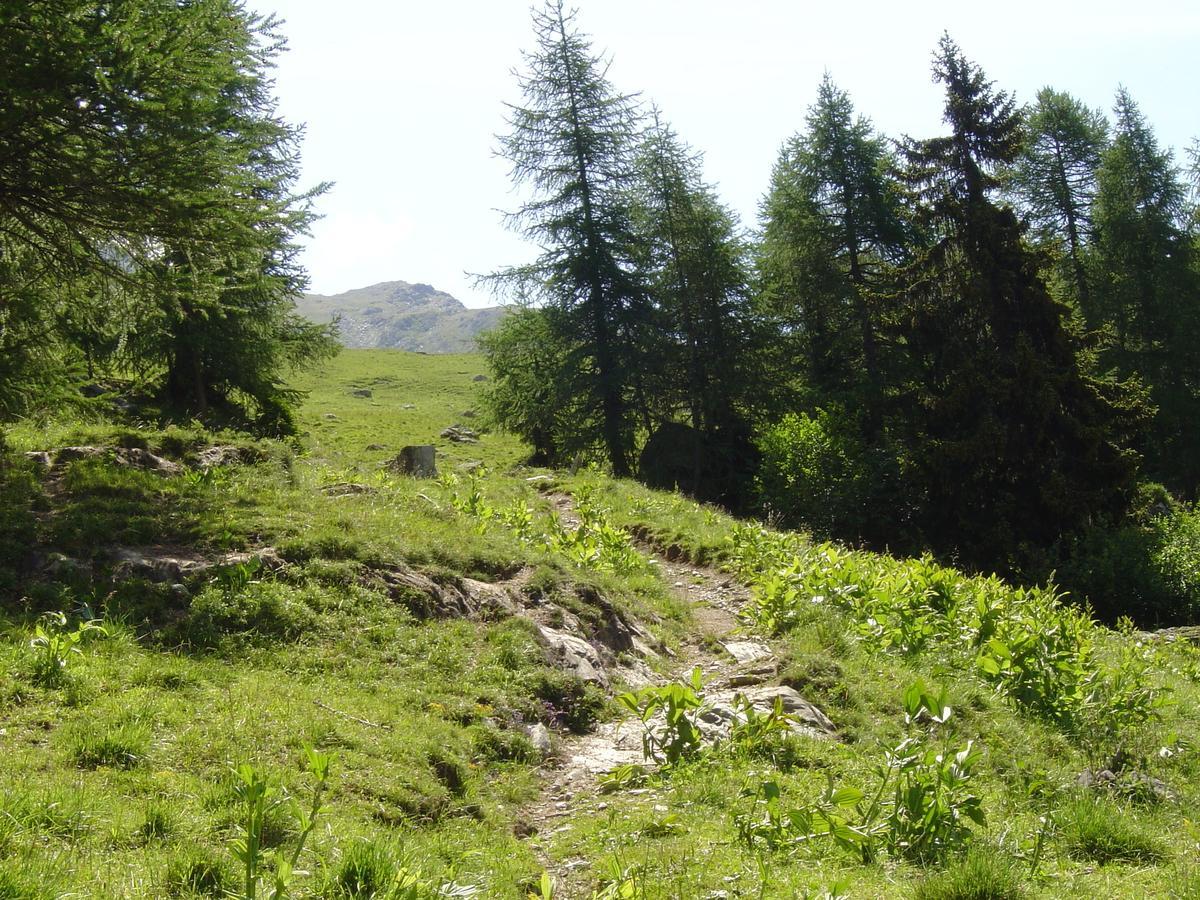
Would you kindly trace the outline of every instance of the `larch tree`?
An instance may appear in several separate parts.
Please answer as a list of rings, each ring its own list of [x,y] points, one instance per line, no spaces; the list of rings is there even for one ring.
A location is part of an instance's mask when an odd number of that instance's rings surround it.
[[[1095,218],[1097,235],[1094,257],[1097,274],[1097,300],[1089,314],[1090,325],[1107,330],[1112,338],[1101,359],[1123,374],[1137,376],[1147,384],[1158,411],[1146,450],[1150,472],[1183,493],[1192,494],[1200,487],[1200,440],[1195,424],[1200,414],[1200,276],[1185,183],[1169,152],[1161,148],[1135,101],[1121,88],[1114,109],[1114,135],[1099,168]]]
[[[542,249],[534,263],[497,272],[487,279],[500,290],[513,290],[537,303],[556,307],[561,314],[547,320],[569,348],[570,379],[579,392],[581,419],[574,424],[582,432],[596,434],[615,475],[631,475],[631,458],[639,425],[637,415],[638,375],[650,319],[650,304],[639,270],[639,253],[630,214],[630,190],[637,180],[634,153],[639,122],[633,97],[617,92],[607,78],[607,62],[593,52],[588,38],[577,30],[574,12],[565,11],[562,0],[552,0],[532,14],[536,48],[524,55],[525,71],[519,76],[523,102],[509,106],[509,131],[499,138],[501,154],[511,163],[515,184],[531,189],[532,198],[508,217],[509,224]]]
[[[46,366],[64,365],[82,341],[90,364],[97,348],[112,344],[126,354],[124,362],[165,383],[169,399],[190,411],[202,411],[215,399],[236,399],[278,425],[292,396],[281,384],[284,368],[334,350],[327,330],[307,325],[294,314],[292,300],[306,284],[294,241],[312,219],[309,202],[316,192],[295,193],[300,129],[281,120],[275,111],[269,70],[283,45],[274,19],[253,16],[236,0],[200,0],[184,4],[139,0],[116,4],[85,0],[57,3],[15,2],[0,8],[0,82],[7,90],[0,117],[0,285],[8,302],[0,313],[8,322],[0,341],[10,356],[39,351]]]
[[[911,393],[912,458],[923,477],[926,538],[943,552],[952,552],[973,568],[1019,570],[1064,535],[1125,509],[1136,472],[1136,455],[1122,446],[1123,428],[1134,416],[1118,386],[1101,384],[1082,372],[1076,344],[1063,322],[1068,310],[1050,296],[1013,211],[992,201],[1000,185],[999,171],[1015,161],[1021,145],[1021,118],[1012,97],[998,90],[946,35],[935,54],[934,76],[946,89],[944,117],[950,134],[905,144],[906,176],[920,201],[918,219],[933,242],[906,270],[904,342],[917,374]]]
[[[837,87],[827,73],[820,84],[816,102],[808,112],[805,131],[791,139],[781,152],[764,206],[764,225],[760,264],[763,286],[771,305],[787,317],[798,314],[798,332],[807,345],[811,381],[823,400],[846,400],[863,407],[867,434],[873,434],[879,429],[886,381],[880,331],[879,300],[889,266],[900,259],[906,240],[895,181],[889,176],[892,160],[886,141],[875,132],[869,119],[856,115],[848,94]]]
[[[1085,310],[1093,303],[1085,256],[1093,237],[1093,206],[1095,201],[1097,172],[1103,152],[1108,142],[1108,122],[1101,111],[1091,109],[1070,95],[1047,87],[1039,91],[1035,102],[1027,112],[1024,144],[1013,170],[1013,191],[1022,212],[1026,215],[1044,244],[1058,244],[1063,250],[1057,254],[1065,265],[1064,279],[1070,286],[1070,299]]]

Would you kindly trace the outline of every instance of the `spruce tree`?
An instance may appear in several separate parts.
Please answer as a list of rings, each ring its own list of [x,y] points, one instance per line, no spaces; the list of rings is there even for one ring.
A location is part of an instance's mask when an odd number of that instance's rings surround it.
[[[947,35],[935,54],[934,77],[945,86],[947,136],[905,143],[906,176],[920,200],[919,219],[932,243],[905,271],[907,318],[902,335],[916,374],[910,393],[913,465],[923,475],[925,532],[933,545],[975,567],[1014,571],[1028,565],[1063,535],[1125,508],[1136,471],[1136,456],[1121,447],[1122,428],[1130,417],[1119,389],[1093,381],[1081,370],[1077,346],[1064,325],[1065,308],[1051,297],[1039,273],[1036,256],[1022,242],[1022,228],[1012,210],[993,203],[1001,169],[1014,163],[1021,145],[1021,120],[1014,100],[996,88]]]
[[[690,477],[679,487],[705,499],[729,502],[749,478],[751,450],[746,414],[756,390],[752,385],[759,377],[748,286],[747,247],[738,233],[734,216],[719,202],[714,189],[703,181],[701,156],[687,148],[655,109],[638,151],[639,182],[633,206],[657,322],[652,357],[657,360],[657,410],[660,422],[672,422],[682,413],[695,431]]]
[[[639,255],[630,217],[630,190],[637,179],[633,156],[639,120],[632,97],[617,92],[606,78],[607,62],[593,53],[588,38],[577,31],[574,13],[565,11],[562,0],[551,0],[533,16],[536,49],[524,55],[525,71],[519,78],[524,101],[509,107],[509,132],[499,138],[501,154],[511,163],[514,182],[532,189],[533,198],[508,217],[511,226],[542,248],[533,264],[507,269],[490,276],[493,285],[557,308],[561,313],[550,321],[562,342],[572,346],[570,380],[580,391],[581,419],[574,424],[583,433],[597,435],[615,475],[629,476],[637,422],[638,376],[651,309],[638,272]]]

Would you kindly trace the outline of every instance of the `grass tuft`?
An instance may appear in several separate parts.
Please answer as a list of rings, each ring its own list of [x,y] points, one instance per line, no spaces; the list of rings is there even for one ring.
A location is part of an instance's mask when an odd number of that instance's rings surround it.
[[[1130,811],[1110,801],[1097,798],[1080,798],[1067,805],[1063,811],[1060,821],[1068,854],[1074,858],[1090,860],[1101,864],[1113,862],[1134,863],[1156,863],[1164,858],[1165,852],[1161,843],[1133,819]]]
[[[982,849],[974,849],[964,856],[950,864],[945,870],[929,877],[919,883],[914,893],[914,900],[1019,900],[1026,895],[1020,877],[1011,861],[996,852]]]

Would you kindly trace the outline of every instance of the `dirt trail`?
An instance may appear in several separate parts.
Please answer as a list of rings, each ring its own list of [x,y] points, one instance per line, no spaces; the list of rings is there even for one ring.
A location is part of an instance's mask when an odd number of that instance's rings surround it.
[[[652,683],[664,684],[686,678],[694,667],[700,667],[706,688],[705,693],[764,684],[775,676],[777,665],[767,641],[748,631],[737,615],[750,599],[750,590],[727,574],[712,567],[665,559],[656,548],[638,541],[637,548],[655,566],[672,592],[688,604],[695,626],[680,645],[663,658],[668,664],[653,675]],[[630,716],[615,722],[604,723],[588,735],[556,734],[555,750],[542,769],[543,789],[539,798],[523,810],[517,832],[531,836],[532,845],[546,868],[557,879],[561,897],[578,896],[571,885],[587,871],[589,863],[584,859],[551,860],[547,849],[554,836],[570,828],[576,814],[605,811],[611,803],[621,803],[620,798],[653,792],[650,788],[635,789],[610,799],[598,792],[597,776],[625,764],[644,765],[641,724]],[[548,497],[563,522],[570,526],[579,525],[571,496],[555,494]]]

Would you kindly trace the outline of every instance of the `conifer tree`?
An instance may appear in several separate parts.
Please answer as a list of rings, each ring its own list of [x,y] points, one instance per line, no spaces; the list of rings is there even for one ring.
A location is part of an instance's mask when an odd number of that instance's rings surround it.
[[[678,486],[705,499],[729,501],[739,487],[745,489],[752,456],[746,414],[756,390],[750,386],[759,376],[749,301],[747,247],[737,232],[734,216],[719,202],[714,189],[703,181],[701,156],[685,146],[655,108],[638,150],[639,182],[633,204],[656,320],[651,357],[656,360],[658,417],[668,423],[684,412],[694,431],[690,477]]]
[[[490,276],[491,283],[562,311],[550,321],[570,346],[571,380],[581,393],[583,418],[574,424],[583,433],[597,433],[615,475],[628,476],[637,423],[635,399],[650,305],[637,270],[639,254],[630,216],[630,190],[637,178],[633,157],[638,120],[632,97],[618,93],[606,78],[607,63],[593,52],[588,39],[577,30],[574,13],[566,11],[561,0],[551,0],[533,14],[536,49],[523,55],[526,69],[519,79],[524,101],[509,107],[509,132],[500,137],[500,152],[511,163],[514,182],[532,189],[533,198],[509,217],[509,224],[543,249],[531,265],[507,269]]]
[[[945,118],[949,135],[905,144],[906,177],[920,199],[919,219],[934,241],[906,271],[907,322],[902,335],[918,376],[912,386],[913,462],[923,477],[927,537],[942,552],[952,550],[971,566],[1012,571],[1067,534],[1105,515],[1119,515],[1125,507],[1136,470],[1136,457],[1121,446],[1122,429],[1130,416],[1117,389],[1094,382],[1081,371],[1077,347],[1064,325],[1065,308],[1050,297],[1014,212],[993,203],[1001,168],[1013,164],[1021,144],[1020,116],[1012,97],[997,90],[947,35],[935,53],[934,76],[946,88]]]
[[[799,314],[799,332],[808,346],[809,380],[824,399],[845,399],[864,406],[868,433],[874,433],[879,425],[885,385],[885,364],[880,343],[880,320],[884,317],[878,301],[888,263],[897,262],[905,242],[898,193],[889,175],[892,160],[884,139],[876,134],[869,119],[856,115],[849,96],[835,85],[827,72],[807,117],[807,130],[791,139],[781,152],[764,207],[764,227],[760,266],[764,289],[772,306]]]
[[[1186,186],[1168,151],[1162,150],[1141,111],[1123,88],[1117,93],[1113,142],[1104,154],[1098,175],[1095,260],[1098,276],[1097,301],[1089,312],[1089,324],[1110,331],[1111,342],[1101,359],[1125,375],[1136,375],[1147,384],[1158,411],[1147,450],[1152,474],[1188,494],[1200,487],[1200,436],[1195,425],[1200,415],[1200,280],[1194,236],[1190,233]]]
[[[1047,87],[1039,91],[1035,103],[1027,112],[1026,139],[1014,170],[1014,191],[1022,211],[1030,220],[1043,244],[1060,244],[1064,251],[1058,254],[1065,264],[1065,279],[1071,287],[1069,296],[1077,305],[1088,308],[1092,300],[1085,255],[1093,236],[1093,207],[1096,191],[1096,175],[1102,153],[1108,143],[1108,122],[1100,111],[1090,109],[1070,95]]]
[[[235,0],[198,0],[184,4],[137,0],[116,4],[85,0],[56,3],[16,2],[0,6],[0,81],[6,92],[0,118],[0,289],[11,303],[1,312],[0,349],[11,355],[37,354],[42,370],[68,365],[78,339],[115,338],[128,364],[166,382],[170,399],[193,411],[235,396],[278,424],[291,398],[279,379],[288,364],[312,359],[334,349],[326,329],[311,327],[294,315],[293,300],[305,284],[294,241],[311,220],[311,192],[295,194],[300,129],[278,118],[272,97],[271,66],[282,45],[275,19],[254,16]],[[103,335],[89,334],[76,310],[106,298],[121,299],[105,311]]]

